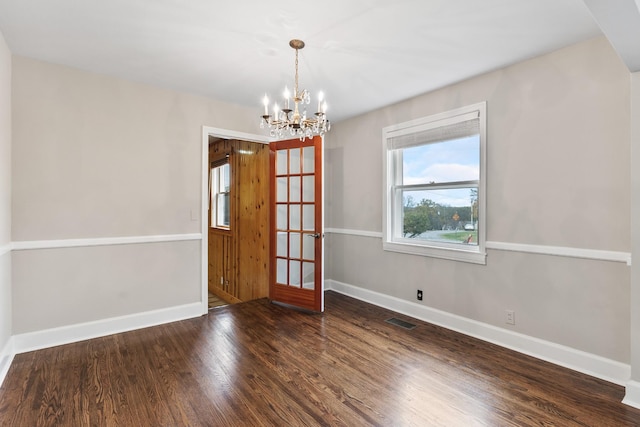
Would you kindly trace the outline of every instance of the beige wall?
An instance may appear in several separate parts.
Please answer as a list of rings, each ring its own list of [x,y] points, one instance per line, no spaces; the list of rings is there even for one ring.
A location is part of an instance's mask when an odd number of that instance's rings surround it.
[[[14,57],[14,114],[13,241],[191,233],[200,231],[198,219],[191,221],[191,212],[198,216],[200,210],[201,152],[202,126],[207,125],[242,131],[254,131],[257,121],[254,111],[201,98],[20,57]]]
[[[8,249],[11,241],[11,54],[0,32],[0,371],[2,370],[6,356],[3,352],[9,340],[11,333],[12,300],[11,295],[11,253]]]
[[[630,303],[631,313],[631,354],[632,380],[640,383],[640,256],[640,211],[640,72],[636,72],[632,74],[631,106],[632,116],[631,163],[632,167],[631,180],[631,230],[632,244],[631,293]]]
[[[247,132],[258,132],[255,111],[211,100],[21,57],[13,56],[13,242],[26,241],[200,233],[202,125]],[[14,334],[146,311],[200,301],[200,241],[18,251],[13,251],[14,299],[13,309]]]
[[[489,241],[600,250],[630,252],[630,125],[629,72],[605,39],[599,38],[483,75],[335,125],[326,139],[327,164],[326,169],[326,227],[381,232],[382,222],[381,129],[386,126],[486,100],[488,112],[487,211],[487,237]],[[517,322],[512,330],[629,364],[629,267],[622,263],[489,250],[486,266],[384,252],[379,238],[329,234],[327,241],[326,277],[414,302],[416,289],[424,289],[424,305],[503,328],[505,309],[515,309]]]

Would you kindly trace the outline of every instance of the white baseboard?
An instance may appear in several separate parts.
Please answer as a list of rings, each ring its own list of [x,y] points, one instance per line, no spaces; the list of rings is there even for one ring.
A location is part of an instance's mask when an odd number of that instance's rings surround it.
[[[631,370],[630,365],[619,362],[596,355],[522,334],[517,333],[405,300],[332,280],[325,280],[325,290],[333,290],[340,293],[396,312],[495,344],[543,360],[620,385],[627,385],[630,378]],[[640,404],[640,383],[636,383],[637,393],[633,395],[633,401]]]
[[[0,386],[1,386],[7,374],[11,364],[15,355],[14,347],[13,342],[13,337],[11,337],[6,344],[2,350],[0,350]]]
[[[15,354],[41,349],[119,333],[197,317],[202,315],[202,303],[198,302],[184,305],[100,320],[79,324],[26,333],[13,336],[13,346]]]
[[[626,391],[625,396],[622,402],[627,405],[640,409],[640,382],[631,380],[626,383]]]

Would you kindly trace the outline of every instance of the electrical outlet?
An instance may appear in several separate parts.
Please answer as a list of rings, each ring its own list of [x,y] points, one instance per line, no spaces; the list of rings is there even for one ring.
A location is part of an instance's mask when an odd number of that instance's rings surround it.
[[[511,325],[515,325],[515,312],[512,310],[506,310],[506,323]]]
[[[421,301],[423,298],[423,291],[421,290],[417,290],[417,300]]]
[[[221,275],[220,280],[220,284],[223,285],[224,283],[224,279]]]

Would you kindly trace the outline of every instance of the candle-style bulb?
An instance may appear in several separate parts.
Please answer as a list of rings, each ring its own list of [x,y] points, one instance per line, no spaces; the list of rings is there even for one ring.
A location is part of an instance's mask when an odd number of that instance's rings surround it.
[[[317,111],[320,112],[321,112],[321,104],[324,98],[324,96],[323,92],[319,92],[318,95],[318,106]]]
[[[265,94],[263,100],[264,110],[265,108],[265,114],[263,115],[267,116],[268,114],[268,105],[269,101],[267,96],[265,92]]]

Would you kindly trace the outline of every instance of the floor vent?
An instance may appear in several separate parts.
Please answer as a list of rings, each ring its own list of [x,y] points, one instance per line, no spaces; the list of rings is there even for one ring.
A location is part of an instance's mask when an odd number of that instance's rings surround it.
[[[409,330],[413,329],[417,326],[416,325],[402,320],[397,318],[391,318],[386,320],[386,322],[403,328]]]

